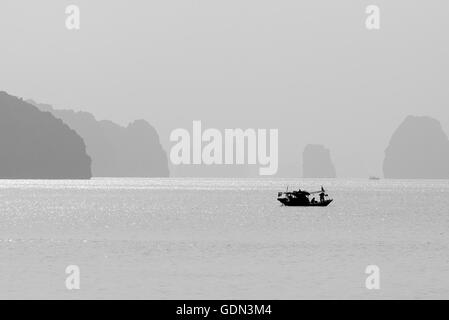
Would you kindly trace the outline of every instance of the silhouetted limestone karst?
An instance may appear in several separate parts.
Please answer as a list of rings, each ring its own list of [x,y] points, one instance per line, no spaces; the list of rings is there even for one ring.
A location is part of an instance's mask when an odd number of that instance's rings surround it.
[[[384,175],[386,178],[409,179],[449,179],[449,140],[438,120],[428,117],[424,117],[408,116],[395,132],[392,137],[389,145],[385,152],[385,158],[383,166]]]
[[[4,92],[0,92],[0,178],[5,179],[91,179],[91,159],[87,154],[83,139],[59,119],[55,118],[51,113],[41,111],[34,106]]]
[[[143,120],[134,121],[126,127],[123,127],[110,121],[97,121],[93,115],[87,112],[77,112],[70,110],[59,110],[53,109],[50,105],[40,104],[30,101],[32,103],[40,109],[51,112],[54,116],[61,119],[73,129],[77,131],[84,140],[86,144],[87,152],[92,158],[92,170],[93,176],[100,177],[165,177],[169,176],[168,162],[167,156],[160,143],[158,134],[154,128],[147,122]]]
[[[321,145],[307,145],[304,150],[303,155],[303,178],[336,178],[336,171],[331,159],[330,151]]]

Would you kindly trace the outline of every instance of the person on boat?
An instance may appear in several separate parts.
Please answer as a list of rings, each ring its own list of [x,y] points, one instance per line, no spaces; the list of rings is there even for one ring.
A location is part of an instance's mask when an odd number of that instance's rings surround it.
[[[320,194],[320,202],[324,202],[325,200],[325,194],[326,193],[322,192]]]
[[[316,201],[314,196],[311,201],[312,204],[316,204]]]

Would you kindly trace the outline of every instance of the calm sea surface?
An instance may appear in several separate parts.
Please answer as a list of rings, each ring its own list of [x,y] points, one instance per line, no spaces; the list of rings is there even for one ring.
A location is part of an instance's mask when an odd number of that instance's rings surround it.
[[[301,208],[281,207],[276,200],[277,191],[283,191],[287,185],[298,188],[298,180],[173,179],[96,179],[89,181],[0,181],[0,298],[54,298],[67,299],[90,298],[185,299],[266,299],[343,298],[377,299],[392,298],[449,298],[449,181],[301,180],[301,188],[318,190],[323,183],[335,201],[328,208]],[[67,265],[78,265],[81,271],[81,290],[68,291],[65,286]],[[380,269],[380,290],[366,290],[365,285],[365,267],[376,264]]]

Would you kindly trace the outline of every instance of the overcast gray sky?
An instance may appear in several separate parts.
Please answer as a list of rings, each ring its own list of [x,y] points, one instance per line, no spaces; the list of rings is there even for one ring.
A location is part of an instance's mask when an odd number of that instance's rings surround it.
[[[21,0],[2,0],[0,6],[0,89],[25,98],[52,104],[56,107],[90,111],[100,119],[110,119],[125,125],[133,119],[144,118],[156,127],[167,150],[170,130],[180,127],[191,128],[192,120],[202,120],[205,126],[221,128],[280,128],[280,175],[299,176],[301,151],[307,143],[321,143],[330,148],[339,177],[362,177],[381,174],[383,154],[393,131],[408,114],[433,116],[441,121],[445,130],[449,133],[449,0],[397,0],[393,1],[319,0],[171,0],[167,1],[139,0],[74,0],[70,1],[52,0],[29,1]],[[71,32],[65,28],[65,7],[69,4],[79,5],[81,10],[81,31]],[[371,3],[381,7],[381,28],[378,32],[365,30],[365,7]]]

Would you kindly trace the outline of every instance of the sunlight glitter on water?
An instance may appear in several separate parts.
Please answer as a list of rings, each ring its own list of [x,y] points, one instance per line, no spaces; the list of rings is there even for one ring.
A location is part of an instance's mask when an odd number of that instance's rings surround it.
[[[448,181],[288,180],[249,179],[245,180],[219,179],[96,179],[89,181],[0,181],[0,297],[51,297],[70,298],[61,280],[65,278],[64,268],[70,264],[80,265],[83,276],[83,287],[76,297],[85,298],[218,298],[366,298],[364,267],[369,264],[378,264],[382,269],[383,289],[373,296],[378,298],[449,297],[449,263],[446,252],[449,248]],[[318,189],[323,183],[335,202],[327,208],[282,208],[276,200],[276,192],[291,188]]]

